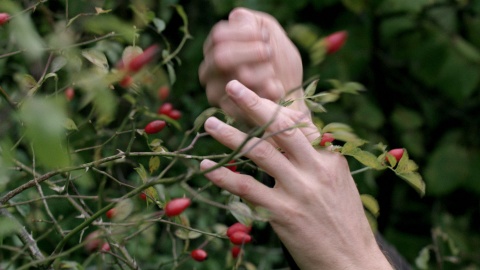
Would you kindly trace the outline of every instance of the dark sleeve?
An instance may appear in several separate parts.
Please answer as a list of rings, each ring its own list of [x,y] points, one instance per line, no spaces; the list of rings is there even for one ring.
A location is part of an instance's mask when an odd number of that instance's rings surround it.
[[[398,252],[394,247],[387,243],[385,239],[378,233],[376,233],[375,236],[378,245],[383,253],[395,270],[411,270],[412,268],[408,263]],[[282,251],[283,249],[285,259],[290,267],[291,270],[300,270],[300,269],[295,262],[293,258],[289,252],[282,243]],[[276,181],[270,176],[266,174],[262,174],[261,180],[266,186],[273,187]]]

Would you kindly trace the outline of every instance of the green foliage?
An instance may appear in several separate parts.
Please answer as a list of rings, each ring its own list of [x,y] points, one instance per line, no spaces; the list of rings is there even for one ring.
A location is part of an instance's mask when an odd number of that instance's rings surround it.
[[[201,134],[203,122],[211,115],[225,117],[219,109],[208,108],[204,91],[198,84],[197,69],[202,57],[202,43],[210,28],[236,6],[245,6],[270,13],[281,22],[299,48],[304,59],[304,78],[320,78],[306,87],[305,99],[312,110],[321,112],[314,117],[320,131],[332,133],[336,139],[333,148],[349,157],[369,220],[418,269],[475,269],[479,267],[478,197],[480,193],[480,151],[478,114],[480,89],[480,1],[444,1],[410,0],[360,1],[332,0],[326,1],[230,0],[190,1],[79,1],[49,0],[24,2],[1,0],[0,11],[15,15],[8,24],[0,27],[0,209],[12,213],[14,220],[0,213],[0,268],[17,269],[50,264],[56,269],[80,269],[109,267],[155,269],[223,269],[241,265],[240,269],[273,269],[286,267],[276,239],[263,223],[269,214],[263,209],[256,209],[211,185],[198,173],[198,163],[204,156],[228,162],[225,149]],[[258,243],[246,247],[245,257],[236,263],[228,252],[230,246],[224,235],[226,226],[237,219],[253,225],[259,232]],[[155,61],[137,73],[130,74],[118,66],[119,62],[153,44],[158,44],[162,51]],[[184,114],[179,121],[155,113],[158,106],[157,89],[165,84],[171,88],[169,100]],[[194,198],[192,206],[178,219],[164,219],[161,208],[168,199],[183,196]],[[322,40],[328,33],[347,29],[349,36],[346,46],[333,55],[326,55]],[[56,256],[56,260],[46,260],[26,249],[20,238],[22,226],[33,236],[44,257]],[[111,252],[86,252],[87,238],[93,231],[101,243],[110,243]],[[142,128],[153,119],[163,119],[170,124],[162,133],[147,135]],[[189,259],[189,250],[204,245],[211,258],[201,264]],[[407,151],[399,162],[392,162],[385,152],[394,147],[404,147]],[[121,214],[108,221],[104,213],[114,206]],[[133,84],[126,87],[119,85],[124,75],[132,75]],[[75,97],[69,102],[63,92],[69,87],[75,88]],[[242,162],[238,168],[250,172],[250,163]],[[137,197],[141,192],[147,193],[146,202]],[[406,181],[395,181],[396,175]]]

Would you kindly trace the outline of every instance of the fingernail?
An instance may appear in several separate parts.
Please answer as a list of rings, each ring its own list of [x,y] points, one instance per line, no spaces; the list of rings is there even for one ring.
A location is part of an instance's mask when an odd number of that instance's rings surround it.
[[[216,166],[216,163],[208,159],[204,159],[200,164],[200,168],[203,170],[206,170],[214,166],[215,164]]]
[[[231,81],[228,85],[227,89],[229,90],[227,91],[231,96],[239,98],[237,97],[239,97],[243,94],[244,90],[244,86],[237,81]]]
[[[204,126],[205,126],[206,129],[212,130],[216,130],[221,122],[220,120],[219,120],[215,117],[209,117],[206,121]]]

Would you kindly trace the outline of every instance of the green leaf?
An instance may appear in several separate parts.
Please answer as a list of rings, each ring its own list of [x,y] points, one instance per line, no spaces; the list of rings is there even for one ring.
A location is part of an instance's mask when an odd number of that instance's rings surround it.
[[[115,214],[112,219],[114,221],[120,221],[124,220],[128,217],[129,217],[132,212],[134,209],[134,204],[131,199],[124,199],[117,203],[114,208],[116,209]]]
[[[51,73],[55,73],[61,69],[67,64],[67,60],[65,57],[61,56],[58,56],[53,59],[50,67],[50,71]]]
[[[357,146],[358,142],[347,142],[342,148],[341,153],[348,156],[351,156],[364,165],[368,167],[370,167],[374,169],[381,170],[386,168],[382,163],[378,161],[377,157],[371,153],[366,151],[364,151]]]
[[[178,229],[175,231],[175,235],[179,238],[183,240],[194,239],[198,238],[203,235],[199,232],[189,230],[185,229]]]
[[[396,168],[395,169],[396,172],[399,173],[407,173],[411,172],[416,171],[418,170],[418,166],[414,161],[409,159],[408,153],[405,149],[403,154],[402,157],[398,163]]]
[[[68,130],[78,130],[78,128],[73,120],[69,118],[67,118],[66,120],[65,118],[64,127]]]
[[[243,224],[250,225],[253,221],[253,217],[252,212],[249,206],[241,202],[235,201],[228,204],[229,208],[232,214],[236,219],[238,221]]]
[[[137,172],[141,179],[143,183],[146,183],[148,180],[148,175],[145,169],[141,163],[139,166],[140,167],[135,168],[136,173]]]
[[[176,75],[175,70],[173,66],[173,64],[169,63],[167,63],[167,69],[169,77],[170,83],[172,86],[176,81]]]
[[[361,194],[360,197],[363,204],[366,209],[372,214],[376,217],[378,217],[379,213],[379,205],[377,201],[373,196],[366,194]]]
[[[312,101],[308,99],[305,99],[305,103],[309,109],[313,112],[319,113],[326,112],[326,109],[320,104]]]
[[[85,58],[93,64],[98,67],[105,70],[108,70],[109,64],[108,66],[108,61],[104,53],[94,49],[88,49],[90,50],[85,50],[81,53],[84,58]]]
[[[160,158],[157,156],[151,156],[149,162],[149,168],[150,174],[151,174],[157,170],[160,166]]]
[[[203,125],[208,118],[216,114],[216,113],[222,111],[218,108],[212,107],[205,110],[195,119],[194,124],[193,130],[198,131]]]
[[[305,92],[304,96],[307,97],[312,96],[314,94],[318,84],[319,79],[315,80],[309,84],[305,90]]]
[[[460,54],[461,54],[468,60],[476,63],[480,63],[480,51],[466,40],[458,36],[454,38],[453,43],[456,48]]]
[[[159,33],[163,32],[163,31],[166,27],[166,25],[164,21],[158,18],[154,18],[153,21],[153,23],[156,29],[157,33]]]
[[[290,38],[298,44],[305,49],[307,49],[311,47],[319,37],[318,36],[312,28],[307,25],[301,24],[296,24],[294,25],[288,29],[288,34]]]
[[[66,142],[64,124],[67,118],[65,111],[65,104],[53,99],[32,97],[25,101],[20,110],[20,118],[25,124],[25,134],[27,139],[33,147],[35,157],[41,165],[51,168],[55,168],[64,167],[69,165],[68,149],[66,147]]]
[[[426,188],[425,183],[422,178],[420,174],[416,172],[405,172],[403,173],[397,173],[397,175],[403,179],[411,186],[422,196],[425,194],[425,190]]]
[[[352,132],[353,130],[349,125],[342,123],[337,122],[333,122],[326,125],[322,128],[322,133],[328,132],[332,133],[340,131]]]
[[[430,259],[430,247],[428,246],[423,248],[422,248],[419,254],[415,260],[415,264],[418,268],[422,270],[426,270],[429,269],[428,263]]]

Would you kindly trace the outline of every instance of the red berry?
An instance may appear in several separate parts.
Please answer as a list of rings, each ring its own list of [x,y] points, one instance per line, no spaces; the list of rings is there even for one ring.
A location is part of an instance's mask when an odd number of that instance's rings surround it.
[[[140,199],[145,201],[147,198],[147,197],[146,193],[143,192],[139,194],[139,197]]]
[[[169,87],[167,86],[163,86],[158,89],[158,96],[161,101],[163,101],[167,99],[169,95],[170,91]]]
[[[251,228],[239,222],[235,223],[228,228],[226,234],[229,237],[233,235],[233,234],[240,231],[248,234],[250,232]]]
[[[233,258],[237,258],[239,255],[241,251],[241,248],[238,246],[233,246],[231,249],[231,253]]]
[[[326,53],[328,54],[332,54],[339,50],[344,44],[347,38],[348,34],[346,31],[340,31],[331,34],[325,38],[326,46]]]
[[[74,96],[75,96],[75,92],[73,88],[71,87],[70,87],[66,89],[64,94],[65,94],[66,99],[69,101],[73,100]]]
[[[322,137],[321,140],[319,144],[321,146],[325,146],[326,143],[331,143],[335,139],[333,135],[334,134],[328,133],[324,133],[323,135],[322,133]]]
[[[102,246],[100,250],[102,252],[107,252],[111,250],[110,247],[110,246],[108,242],[105,242]]]
[[[114,208],[111,209],[106,212],[106,214],[107,218],[111,219],[115,216],[116,212],[116,209]]]
[[[163,103],[159,108],[157,112],[158,112],[158,114],[168,115],[173,109],[173,105],[171,103],[165,102],[167,103]]]
[[[100,236],[100,232],[98,231],[93,231],[93,232],[87,235],[84,242],[85,242],[85,246],[84,247],[87,252],[90,253],[97,251],[102,244],[103,240],[99,238]]]
[[[193,259],[199,262],[201,262],[207,259],[208,258],[208,254],[205,250],[201,249],[196,249],[192,251],[191,254],[190,254]]]
[[[178,198],[172,200],[167,203],[164,209],[165,211],[165,215],[169,217],[177,216],[181,214],[191,203],[191,200],[188,198]]]
[[[10,15],[7,13],[0,13],[0,26],[6,24],[10,19]]]
[[[240,245],[245,244],[251,242],[252,238],[251,237],[248,233],[241,231],[237,231],[235,232],[229,236],[230,242],[236,245]]]
[[[162,120],[154,120],[146,125],[144,129],[147,134],[154,134],[160,132],[166,126],[166,122]]]
[[[127,88],[131,86],[133,82],[133,78],[129,75],[125,75],[119,83],[120,86],[124,88]]]
[[[393,149],[388,152],[391,155],[395,158],[397,162],[401,159],[404,153],[404,149],[402,148],[396,148],[398,149]]]
[[[237,170],[237,166],[235,165],[230,165],[228,164],[232,164],[236,162],[235,160],[230,160],[232,161],[229,161],[225,167],[233,172],[236,172]]]
[[[153,45],[149,47],[139,55],[135,57],[129,62],[128,67],[130,71],[137,72],[147,64],[153,60],[155,56],[160,50],[160,49],[157,45]]]
[[[169,113],[166,115],[175,120],[176,120],[180,119],[182,115],[182,113],[178,110],[174,109]]]

